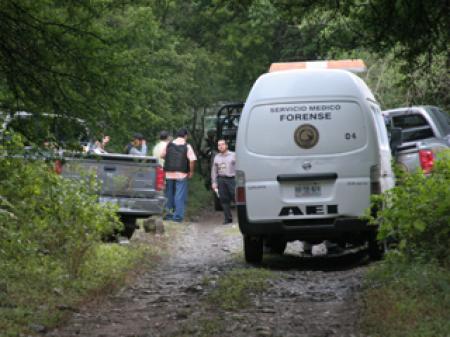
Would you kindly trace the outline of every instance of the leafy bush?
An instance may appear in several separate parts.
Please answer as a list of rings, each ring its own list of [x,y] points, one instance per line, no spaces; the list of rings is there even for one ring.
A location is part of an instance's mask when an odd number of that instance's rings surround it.
[[[41,160],[26,160],[18,153],[11,154],[11,147],[7,147],[9,152],[2,146],[0,165],[0,267],[6,276],[18,271],[18,266],[31,260],[40,263],[50,257],[60,264],[66,271],[69,277],[76,278],[83,263],[84,258],[94,244],[100,241],[101,237],[110,233],[121,225],[112,206],[98,204],[96,192],[98,188],[96,180],[91,176],[85,176],[82,181],[69,180],[57,175],[53,172],[52,163]],[[13,138],[13,144],[19,144],[17,138]]]
[[[411,174],[407,173],[399,173],[399,183],[395,188],[376,198],[373,202],[386,206],[370,221],[380,223],[379,239],[394,239],[398,244],[398,252],[407,257],[415,258],[419,257],[436,259],[446,265],[450,265],[450,151],[447,150],[439,154],[431,175],[426,175],[420,171]]]
[[[64,178],[54,173],[52,161],[38,153],[25,152],[19,136],[11,135],[11,141],[4,140],[0,149],[0,330],[6,336],[17,336],[30,333],[29,326],[35,324],[53,326],[66,314],[57,308],[62,304],[75,305],[84,297],[95,291],[101,291],[106,287],[111,288],[125,278],[126,273],[146,253],[140,249],[102,244],[101,239],[122,226],[117,217],[116,210],[113,206],[98,204],[98,183],[94,177],[87,175],[77,181]]]

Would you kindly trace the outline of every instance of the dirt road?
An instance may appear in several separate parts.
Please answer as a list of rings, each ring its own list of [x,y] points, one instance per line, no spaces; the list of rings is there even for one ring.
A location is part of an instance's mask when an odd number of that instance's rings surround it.
[[[168,256],[164,257],[157,267],[142,274],[133,285],[124,289],[97,308],[75,314],[67,325],[46,335],[54,337],[160,337],[203,336],[239,337],[260,336],[287,337],[300,336],[316,337],[335,336],[359,336],[357,324],[358,318],[358,296],[363,274],[366,268],[363,255],[356,253],[345,257],[309,258],[301,257],[296,244],[289,244],[284,256],[265,256],[263,267],[273,275],[268,282],[268,287],[260,293],[250,294],[250,305],[240,308],[226,309],[208,299],[220,280],[234,270],[257,270],[243,262],[241,237],[236,226],[222,225],[221,213],[205,214],[198,223],[180,224],[183,228],[177,239],[172,242]]]

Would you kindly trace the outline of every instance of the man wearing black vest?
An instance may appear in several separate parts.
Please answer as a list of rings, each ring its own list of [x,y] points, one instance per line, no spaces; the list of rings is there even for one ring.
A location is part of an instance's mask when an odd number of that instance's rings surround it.
[[[161,152],[161,158],[165,158],[164,167],[166,175],[166,196],[167,200],[166,207],[166,214],[165,219],[178,222],[182,222],[184,218],[185,204],[187,199],[188,185],[188,179],[192,178],[197,158],[193,150],[191,145],[187,143],[188,132],[184,127],[176,133],[176,139],[168,143],[166,148]]]

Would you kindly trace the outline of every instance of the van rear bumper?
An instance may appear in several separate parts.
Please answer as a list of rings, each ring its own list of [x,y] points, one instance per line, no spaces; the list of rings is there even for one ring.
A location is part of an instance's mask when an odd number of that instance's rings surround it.
[[[344,239],[350,241],[364,239],[369,233],[373,233],[376,229],[376,226],[368,225],[368,221],[355,217],[340,217],[320,219],[282,220],[250,222],[248,219],[245,205],[238,205],[237,210],[240,232],[245,235],[266,237],[273,236],[284,237],[287,241],[298,240],[335,240]]]

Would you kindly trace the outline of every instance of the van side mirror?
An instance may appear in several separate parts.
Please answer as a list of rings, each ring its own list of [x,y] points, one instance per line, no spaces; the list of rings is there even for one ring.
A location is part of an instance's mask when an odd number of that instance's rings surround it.
[[[390,145],[391,151],[394,155],[397,151],[397,148],[401,145],[403,140],[402,133],[402,129],[400,128],[394,127],[389,130],[390,132]]]

